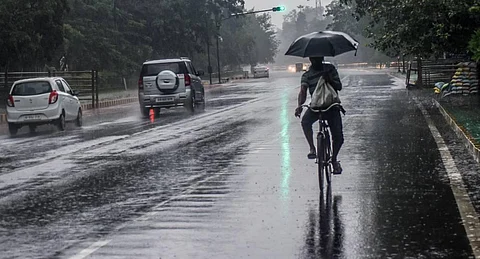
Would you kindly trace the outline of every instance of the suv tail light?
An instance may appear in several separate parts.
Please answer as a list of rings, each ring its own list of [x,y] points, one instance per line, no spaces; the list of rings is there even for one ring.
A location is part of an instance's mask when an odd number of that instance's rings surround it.
[[[49,98],[49,104],[53,104],[57,102],[58,100],[58,94],[56,90],[55,90],[51,92]]]
[[[139,90],[143,90],[144,88],[143,82],[143,78],[141,76],[138,81],[138,88]]]
[[[185,74],[185,78],[184,76],[185,82],[185,86],[191,86],[191,78],[189,74]]]
[[[15,107],[14,100],[13,96],[11,95],[9,95],[7,101],[7,106],[10,107]]]

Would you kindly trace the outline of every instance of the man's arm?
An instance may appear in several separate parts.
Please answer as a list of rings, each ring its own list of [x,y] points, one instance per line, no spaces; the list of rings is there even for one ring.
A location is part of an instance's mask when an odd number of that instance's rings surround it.
[[[330,67],[329,78],[329,82],[335,90],[340,91],[342,90],[342,85],[337,69],[332,65],[331,69]]]
[[[307,85],[303,83],[302,84],[300,88],[300,91],[298,95],[298,105],[295,111],[295,115],[296,117],[300,117],[303,110],[302,104],[303,105],[306,101],[307,97],[307,93],[308,85]]]
[[[304,84],[302,84],[300,88],[300,91],[298,95],[298,106],[296,107],[300,107],[306,102],[307,96],[307,91],[308,87]]]

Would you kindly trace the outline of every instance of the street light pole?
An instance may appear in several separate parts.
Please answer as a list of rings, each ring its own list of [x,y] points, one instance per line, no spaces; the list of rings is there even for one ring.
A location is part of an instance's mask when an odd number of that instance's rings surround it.
[[[209,26],[209,22],[207,16],[205,17],[206,25],[206,29],[207,27],[206,34],[207,52],[208,62],[208,66],[209,80],[211,86],[212,84],[212,68],[211,64],[210,47],[210,43]]]
[[[217,60],[218,76],[219,84],[221,84],[222,83],[221,76],[220,57],[219,48],[220,27],[220,25],[221,24],[217,23],[217,27],[216,42]]]

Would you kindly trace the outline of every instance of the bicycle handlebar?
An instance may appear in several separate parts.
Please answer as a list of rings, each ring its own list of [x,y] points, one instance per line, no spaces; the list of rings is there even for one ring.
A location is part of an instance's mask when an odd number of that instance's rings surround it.
[[[341,108],[342,112],[344,110],[341,104],[339,103],[335,103],[333,104],[326,109],[322,110],[313,109],[310,105],[302,105],[301,107],[307,108],[314,112],[326,112],[332,108],[337,106]]]

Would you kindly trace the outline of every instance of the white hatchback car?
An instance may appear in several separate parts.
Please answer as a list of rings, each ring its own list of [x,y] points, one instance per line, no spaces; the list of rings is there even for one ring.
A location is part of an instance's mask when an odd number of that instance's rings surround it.
[[[269,78],[269,68],[265,66],[255,66],[253,70],[254,78],[258,78],[265,77]]]
[[[65,122],[74,120],[77,126],[82,126],[82,112],[81,105],[76,93],[63,78],[57,77],[52,78],[38,78],[21,80],[15,82],[10,90],[7,101],[7,118],[10,135],[15,135],[20,127],[28,125],[31,131],[35,131],[36,127],[43,124],[55,124],[61,131],[65,130]]]

